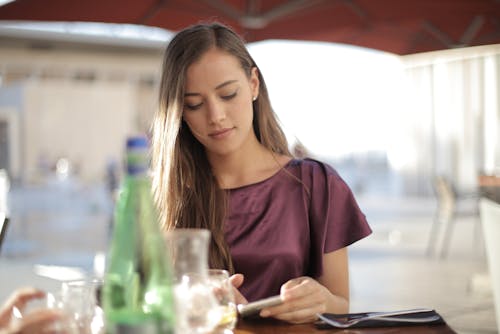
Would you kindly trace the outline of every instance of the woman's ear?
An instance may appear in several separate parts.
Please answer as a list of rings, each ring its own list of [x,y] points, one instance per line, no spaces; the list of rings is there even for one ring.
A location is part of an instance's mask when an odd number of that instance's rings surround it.
[[[258,71],[257,67],[253,67],[251,70],[250,81],[250,87],[252,95],[252,99],[254,99],[254,100],[258,97],[259,93],[259,89],[260,83],[258,75]]]

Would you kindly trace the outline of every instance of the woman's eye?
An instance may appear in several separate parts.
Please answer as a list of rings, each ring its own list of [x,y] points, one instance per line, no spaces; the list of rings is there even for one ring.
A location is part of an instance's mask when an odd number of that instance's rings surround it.
[[[202,105],[202,103],[197,103],[199,104],[185,104],[185,107],[190,110],[195,110],[199,109]]]
[[[226,95],[222,95],[221,98],[224,100],[229,100],[233,98],[237,95],[237,92],[234,92],[234,93]]]

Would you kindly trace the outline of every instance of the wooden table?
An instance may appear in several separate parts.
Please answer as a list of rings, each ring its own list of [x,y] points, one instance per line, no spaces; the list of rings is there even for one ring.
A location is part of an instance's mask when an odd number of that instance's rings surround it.
[[[447,333],[445,334],[456,333],[448,325],[440,325],[430,326],[426,325],[397,327],[373,328],[332,329],[316,329],[313,324],[293,325],[269,319],[249,320],[245,320],[239,319],[237,327],[234,331],[234,334],[328,334],[332,333],[357,334],[396,334],[400,333],[411,334],[434,334]]]
[[[500,204],[500,176],[496,175],[479,175],[478,180],[478,184],[481,196],[486,197]]]

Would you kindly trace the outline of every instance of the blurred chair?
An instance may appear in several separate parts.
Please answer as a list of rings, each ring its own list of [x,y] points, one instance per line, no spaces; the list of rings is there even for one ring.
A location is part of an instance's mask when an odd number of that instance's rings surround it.
[[[497,326],[500,333],[500,204],[486,198],[481,198],[480,203],[480,214],[483,231],[489,270],[493,292]]]
[[[4,241],[7,229],[9,224],[9,220],[4,214],[0,213],[0,254],[1,252],[2,246]]]
[[[427,255],[433,255],[435,251],[439,251],[439,256],[442,258],[446,257],[454,226],[456,216],[469,216],[478,214],[477,205],[467,211],[459,207],[464,200],[469,199],[479,199],[478,193],[458,194],[453,185],[445,176],[436,176],[433,182],[433,188],[437,201],[437,206],[431,228],[427,249]],[[476,240],[479,233],[479,228],[477,225],[475,228]],[[436,249],[440,243],[440,249]]]
[[[9,178],[7,173],[5,169],[0,169],[0,252],[2,247],[9,221],[8,215],[9,217],[8,203],[7,198],[10,186]]]

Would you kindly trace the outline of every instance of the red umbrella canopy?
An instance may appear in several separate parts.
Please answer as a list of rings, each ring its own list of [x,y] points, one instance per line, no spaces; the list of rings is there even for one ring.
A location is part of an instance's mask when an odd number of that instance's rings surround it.
[[[249,42],[271,39],[314,40],[350,44],[382,50],[402,55],[458,47],[500,43],[500,0],[298,0],[133,0],[17,0],[0,7],[0,20],[78,21],[138,24],[159,27],[174,31],[201,21],[217,20],[232,26]]]

